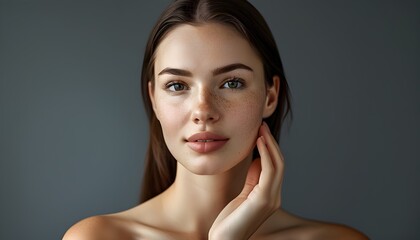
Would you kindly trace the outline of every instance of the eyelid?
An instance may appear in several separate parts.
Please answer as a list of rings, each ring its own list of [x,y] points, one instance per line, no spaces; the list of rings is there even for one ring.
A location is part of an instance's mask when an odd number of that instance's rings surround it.
[[[186,90],[190,89],[189,88],[188,86],[185,82],[178,80],[171,80],[164,84],[164,89],[170,92],[180,92]],[[174,85],[176,84],[179,84],[184,86],[186,89],[181,90],[177,91],[170,90],[168,89]]]
[[[223,80],[222,87],[223,89],[223,87],[227,82],[231,82],[232,81],[237,82],[241,84],[241,86],[237,88],[231,88],[234,89],[240,89],[245,87],[245,80],[239,77],[234,76],[232,77],[227,78],[224,82]]]

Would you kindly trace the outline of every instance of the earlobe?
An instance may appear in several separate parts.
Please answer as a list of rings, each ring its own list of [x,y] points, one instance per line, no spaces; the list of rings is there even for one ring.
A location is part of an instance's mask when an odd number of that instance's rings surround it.
[[[280,77],[276,75],[274,76],[273,77],[273,82],[272,86],[268,86],[267,88],[267,92],[265,105],[264,107],[263,118],[267,118],[271,116],[275,110],[277,106],[278,102],[279,93],[280,87]]]

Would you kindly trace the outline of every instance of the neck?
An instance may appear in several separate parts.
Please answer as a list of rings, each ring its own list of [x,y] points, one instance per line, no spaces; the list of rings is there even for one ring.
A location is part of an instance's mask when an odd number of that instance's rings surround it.
[[[198,175],[191,172],[182,165],[178,163],[177,168],[177,175],[174,183],[163,195],[163,205],[167,214],[168,218],[173,219],[178,225],[181,221],[183,229],[177,228],[181,231],[206,235],[212,224],[218,215],[226,205],[240,193],[243,188],[249,166],[251,162],[251,156],[250,156],[228,171],[215,175]]]

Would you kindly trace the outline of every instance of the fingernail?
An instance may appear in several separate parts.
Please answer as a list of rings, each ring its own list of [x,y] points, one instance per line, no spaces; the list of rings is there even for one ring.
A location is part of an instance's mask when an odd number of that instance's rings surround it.
[[[270,132],[271,132],[269,127],[267,123],[264,121],[263,123],[268,130]]]
[[[266,145],[266,142],[264,137],[262,136],[260,136],[261,141],[265,144],[263,145]]]

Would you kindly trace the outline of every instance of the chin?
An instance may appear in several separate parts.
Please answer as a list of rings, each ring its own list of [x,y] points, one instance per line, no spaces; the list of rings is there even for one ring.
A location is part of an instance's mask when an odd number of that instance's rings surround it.
[[[225,173],[239,165],[243,162],[247,160],[252,158],[252,151],[248,151],[250,152],[246,154],[239,154],[232,156],[204,155],[188,159],[184,159],[184,161],[180,161],[180,163],[185,169],[194,174],[199,175],[217,175]]]
[[[231,166],[228,166],[225,161],[224,163],[220,162],[220,158],[219,161],[206,157],[198,157],[200,158],[190,159],[185,162],[181,162],[181,165],[190,172],[197,175],[216,175],[221,174],[225,172],[231,168]]]

